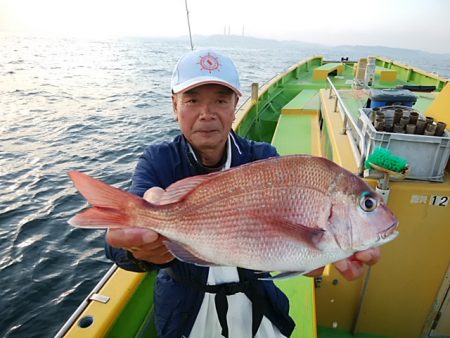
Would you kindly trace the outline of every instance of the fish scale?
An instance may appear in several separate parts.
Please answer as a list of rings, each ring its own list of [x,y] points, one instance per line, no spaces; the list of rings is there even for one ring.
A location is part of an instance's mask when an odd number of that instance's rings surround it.
[[[225,265],[268,271],[307,271],[349,256],[360,248],[366,248],[383,244],[395,237],[397,221],[395,217],[384,204],[382,198],[361,179],[327,159],[312,156],[292,155],[258,161],[217,173],[187,178],[177,182],[166,189],[159,205],[154,205],[135,196],[79,173],[70,174],[77,188],[94,206],[71,219],[71,224],[83,227],[113,227],[138,226],[148,227],[168,238],[167,244],[174,255],[187,262],[202,265]],[[365,199],[371,199],[375,208],[367,211],[364,203]]]

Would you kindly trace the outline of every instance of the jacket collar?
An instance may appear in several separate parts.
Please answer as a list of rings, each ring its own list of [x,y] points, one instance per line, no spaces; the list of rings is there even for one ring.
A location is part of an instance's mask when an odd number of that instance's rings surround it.
[[[225,161],[223,165],[217,168],[210,168],[203,165],[199,161],[195,152],[192,147],[187,140],[183,134],[183,140],[185,144],[185,151],[190,164],[195,169],[198,174],[204,174],[221,170],[225,170],[231,168],[232,164],[237,162],[234,157],[237,156],[242,155],[242,151],[238,144],[237,136],[232,130],[228,136],[226,147],[226,157]]]

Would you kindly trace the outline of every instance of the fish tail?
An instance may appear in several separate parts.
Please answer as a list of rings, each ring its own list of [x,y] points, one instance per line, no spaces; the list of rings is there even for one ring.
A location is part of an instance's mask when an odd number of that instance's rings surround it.
[[[133,194],[126,192],[79,172],[72,171],[68,173],[75,186],[79,191],[87,200],[91,204],[92,208],[86,210],[71,218],[69,222],[72,226],[84,228],[121,228],[135,224],[132,211],[142,208],[147,208],[152,206],[152,204]]]

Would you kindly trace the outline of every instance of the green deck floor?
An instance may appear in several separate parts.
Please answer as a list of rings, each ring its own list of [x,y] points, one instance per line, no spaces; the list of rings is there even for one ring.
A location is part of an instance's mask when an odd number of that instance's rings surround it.
[[[273,138],[272,143],[277,149],[279,153],[283,155],[298,154],[310,154],[312,149],[311,138],[312,138],[311,131],[311,123],[312,115],[281,115],[278,122]],[[302,138],[299,138],[298,135],[302,135]]]
[[[390,338],[390,337],[374,335],[370,334],[361,333],[357,333],[354,335],[350,332],[338,329],[328,328],[322,327],[318,327],[318,338]]]

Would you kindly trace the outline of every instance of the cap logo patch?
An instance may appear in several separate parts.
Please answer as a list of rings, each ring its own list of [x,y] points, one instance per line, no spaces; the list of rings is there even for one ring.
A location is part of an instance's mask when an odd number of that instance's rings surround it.
[[[219,58],[215,57],[209,53],[207,55],[203,56],[200,57],[199,65],[201,70],[207,70],[210,74],[214,71],[220,71],[221,63],[220,65]]]

